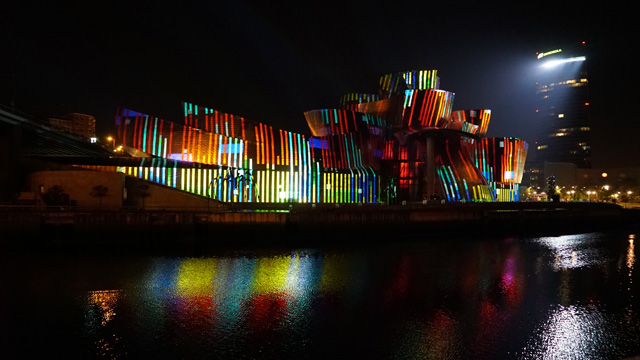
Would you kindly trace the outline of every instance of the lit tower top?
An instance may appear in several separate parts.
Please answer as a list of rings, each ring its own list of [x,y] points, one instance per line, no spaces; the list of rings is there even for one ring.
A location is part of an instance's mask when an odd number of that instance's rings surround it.
[[[538,53],[537,57],[539,64],[536,95],[537,136],[536,159],[541,162],[559,162],[572,163],[581,168],[591,168],[591,156],[589,100],[587,88],[588,82],[586,64],[585,44],[581,43]]]

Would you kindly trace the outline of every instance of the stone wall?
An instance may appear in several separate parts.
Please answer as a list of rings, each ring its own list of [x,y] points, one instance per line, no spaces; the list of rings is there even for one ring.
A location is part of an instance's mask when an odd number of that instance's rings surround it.
[[[226,205],[218,201],[209,199],[186,192],[145,181],[114,171],[100,171],[80,169],[74,170],[40,171],[32,172],[30,176],[30,190],[41,200],[44,193],[50,188],[56,185],[61,186],[65,194],[69,194],[70,206],[80,210],[119,210],[123,208],[131,208],[155,210],[165,210],[163,209],[194,211],[221,210],[226,209]],[[93,186],[101,185],[108,188],[107,195],[101,198],[92,195]],[[42,200],[37,203],[42,204]]]
[[[123,199],[125,179],[125,174],[114,172],[104,172],[85,170],[62,170],[60,171],[38,171],[31,173],[30,180],[30,188],[33,193],[39,194],[40,197],[50,188],[56,185],[60,186],[65,193],[69,195],[70,205],[82,208],[120,209],[123,204]],[[108,188],[106,195],[102,198],[92,195],[93,186],[103,185]]]

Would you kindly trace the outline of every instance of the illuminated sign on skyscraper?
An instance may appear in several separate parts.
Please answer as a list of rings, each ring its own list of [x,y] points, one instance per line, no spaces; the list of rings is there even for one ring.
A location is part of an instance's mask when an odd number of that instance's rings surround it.
[[[541,53],[537,56],[540,63],[536,93],[536,119],[538,128],[535,148],[537,161],[542,163],[547,162],[559,162],[575,164],[579,168],[591,168],[591,130],[588,91],[588,79],[586,67],[587,62],[585,44],[581,43]]]

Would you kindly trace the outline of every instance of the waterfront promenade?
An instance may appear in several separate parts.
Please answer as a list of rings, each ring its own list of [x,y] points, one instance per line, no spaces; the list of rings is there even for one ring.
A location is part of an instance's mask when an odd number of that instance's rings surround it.
[[[88,244],[95,242],[110,244],[119,242],[122,234],[135,235],[140,244],[158,242],[177,243],[194,240],[223,245],[245,242],[299,238],[330,241],[332,234],[350,235],[355,240],[364,240],[370,234],[383,235],[392,240],[399,237],[422,234],[427,238],[431,236],[454,235],[512,234],[517,235],[574,233],[640,226],[640,210],[607,203],[551,202],[522,202],[518,203],[471,203],[384,205],[341,205],[281,204],[264,207],[235,207],[226,211],[213,211],[206,209],[121,209],[117,211],[101,209],[0,207],[0,230],[8,241],[19,239],[42,242],[52,241]]]

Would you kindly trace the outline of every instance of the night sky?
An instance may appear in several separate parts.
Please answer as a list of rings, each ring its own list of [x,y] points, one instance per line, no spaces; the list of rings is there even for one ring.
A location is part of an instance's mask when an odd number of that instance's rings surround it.
[[[454,109],[492,108],[489,136],[515,136],[533,144],[536,53],[574,42],[587,41],[592,117],[594,166],[640,165],[640,120],[636,110],[640,101],[638,59],[640,34],[632,1],[620,6],[581,3],[559,7],[550,2],[510,2],[497,7],[450,2],[440,2],[370,1],[322,2],[318,6],[305,1],[285,2],[230,0],[226,1],[188,2],[168,6],[86,1],[64,6],[52,2],[5,5],[0,13],[0,103],[39,117],[77,112],[93,115],[98,121],[98,135],[105,136],[113,130],[113,118],[119,105],[169,120],[180,121],[182,100],[305,134],[309,133],[303,114],[307,110],[336,107],[341,95],[351,92],[375,93],[380,75],[414,69],[437,69],[442,89],[456,93]]]

